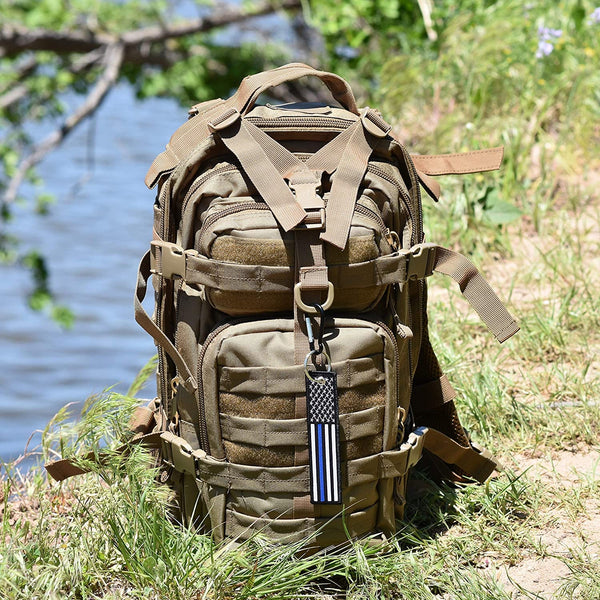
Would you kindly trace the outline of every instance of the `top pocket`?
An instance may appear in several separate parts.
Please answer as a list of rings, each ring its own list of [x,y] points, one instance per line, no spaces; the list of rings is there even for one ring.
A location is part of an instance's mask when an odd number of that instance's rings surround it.
[[[278,225],[270,210],[248,180],[234,163],[218,163],[209,171],[199,176],[191,187],[182,205],[182,245],[196,250],[203,256],[224,262],[249,265],[281,266],[295,269],[294,231],[284,232]],[[379,198],[382,194],[380,189],[363,188],[355,207],[348,242],[344,251],[328,244],[324,245],[327,265],[334,266],[364,263],[392,253],[397,250],[398,236],[391,232],[394,217],[388,209],[382,214],[380,206],[389,207],[391,203],[397,204],[397,199]],[[229,315],[237,316],[267,313],[290,312],[293,307],[293,289],[280,292],[240,293],[206,288],[206,298],[214,308]],[[336,287],[333,310],[359,312],[370,310],[384,297],[386,286],[362,287],[347,281]],[[329,195],[327,191],[323,196],[326,205]]]

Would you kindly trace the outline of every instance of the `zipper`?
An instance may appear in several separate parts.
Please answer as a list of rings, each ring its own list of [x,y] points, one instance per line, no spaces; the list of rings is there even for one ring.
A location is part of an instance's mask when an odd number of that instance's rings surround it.
[[[170,388],[167,373],[166,351],[161,346],[158,350],[158,357],[159,363],[158,368],[160,375],[160,390],[161,398],[165,399],[168,397]],[[161,221],[160,225],[161,233],[161,239],[168,241],[168,223],[170,219],[170,199],[166,198],[164,191],[167,185],[163,185],[159,199],[161,207]],[[165,279],[161,277],[162,280],[160,286],[161,293],[159,294],[156,309],[156,324],[163,330],[162,315],[162,306],[164,299],[166,283]],[[168,416],[172,411],[173,398],[166,406]]]
[[[215,176],[228,172],[236,172],[240,170],[236,163],[227,158],[232,164],[225,165],[213,169],[195,180],[185,196],[182,205],[181,215],[185,214],[188,204],[192,197],[202,185]]]
[[[203,248],[202,240],[208,229],[223,217],[249,210],[270,211],[270,209],[266,203],[261,203],[245,202],[237,205],[228,207],[211,215],[203,222],[198,235],[198,247]]]
[[[378,211],[373,210],[360,204],[356,204],[355,208],[355,212],[359,213],[372,219],[379,225],[380,231],[383,235],[394,252],[399,249],[399,240],[398,235],[387,227],[381,215]]]
[[[387,172],[373,164],[369,164],[366,171],[370,172],[394,185],[399,191],[404,205],[406,209],[411,222],[421,228],[421,224],[415,220],[413,211],[411,205],[410,198],[403,185],[396,179],[387,173]],[[417,237],[417,232],[415,227],[413,225],[411,237],[411,243],[415,245]]]
[[[235,206],[228,207],[209,216],[202,224],[198,237],[198,247],[203,248],[203,238],[206,234],[207,230],[219,220],[227,216],[249,210],[270,211],[270,208],[264,203],[245,202]],[[355,205],[355,212],[372,219],[378,225],[381,232],[393,249],[397,249],[397,242],[393,237],[392,233],[383,220],[379,213],[371,209],[360,204]]]
[[[336,130],[345,129],[357,121],[335,117],[314,117],[314,118],[299,116],[283,116],[271,119],[262,117],[254,117],[250,116],[245,119],[258,127],[265,129],[272,129],[287,128],[302,129],[327,128]]]
[[[209,333],[201,347],[198,358],[197,379],[198,387],[197,404],[200,426],[200,438],[201,448],[208,454],[210,454],[210,447],[208,437],[205,408],[202,369],[205,355],[210,344],[220,333],[235,323],[237,321],[230,321],[217,326]]]
[[[374,322],[383,329],[387,336],[392,342],[395,356],[396,372],[396,394],[397,396],[400,384],[400,368],[399,361],[400,353],[397,338],[395,334],[385,322],[379,320]],[[402,337],[405,339],[408,337],[405,333]]]

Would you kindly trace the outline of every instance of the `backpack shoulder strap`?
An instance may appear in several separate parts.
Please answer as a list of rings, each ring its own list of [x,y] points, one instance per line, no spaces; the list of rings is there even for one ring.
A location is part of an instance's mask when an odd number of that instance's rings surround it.
[[[484,483],[495,470],[500,468],[498,461],[485,449],[473,443],[461,423],[454,403],[457,393],[443,373],[429,338],[427,319],[425,316],[422,341],[417,363],[411,399],[411,405],[416,425],[427,427],[429,431],[425,439],[423,462],[433,479],[455,482],[465,483],[474,480]]]

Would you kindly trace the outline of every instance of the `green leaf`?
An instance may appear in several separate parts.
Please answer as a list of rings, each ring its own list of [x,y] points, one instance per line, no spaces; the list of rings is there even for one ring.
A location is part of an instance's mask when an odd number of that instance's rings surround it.
[[[484,213],[485,218],[495,225],[502,225],[507,224],[519,219],[523,212],[516,206],[507,201],[498,199],[491,205],[485,208]]]

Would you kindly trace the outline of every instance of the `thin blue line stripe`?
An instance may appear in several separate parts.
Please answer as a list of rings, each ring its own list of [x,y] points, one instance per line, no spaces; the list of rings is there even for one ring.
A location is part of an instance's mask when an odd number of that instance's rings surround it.
[[[325,502],[324,468],[324,464],[323,431],[323,425],[319,423],[317,427],[318,435],[318,450],[319,472],[319,498],[321,502]]]

